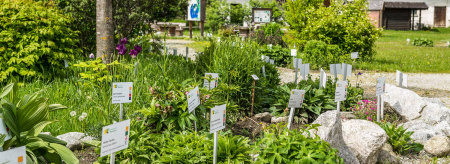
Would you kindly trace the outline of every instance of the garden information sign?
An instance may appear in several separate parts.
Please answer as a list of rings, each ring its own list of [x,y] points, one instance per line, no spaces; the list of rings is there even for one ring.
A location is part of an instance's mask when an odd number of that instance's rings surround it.
[[[26,147],[24,146],[20,146],[22,147],[19,147],[1,152],[0,153],[0,164],[25,164],[26,162]]]
[[[102,132],[101,147],[100,156],[102,157],[116,152],[124,149],[128,148],[129,138],[130,132],[129,134],[130,128],[130,120],[126,120],[124,121],[115,123],[111,125],[106,126],[102,128]]]
[[[204,84],[203,87],[205,87],[209,90],[217,87],[217,85],[219,74],[217,73],[205,73],[205,77],[208,78],[204,80]],[[208,79],[213,79],[210,81],[208,81]]]
[[[226,104],[222,104],[224,105],[216,106],[211,109],[210,129],[210,133],[212,133],[216,132],[225,128],[226,114]]]
[[[188,21],[201,21],[201,5],[200,0],[189,0],[188,7]]]
[[[347,92],[347,81],[337,81],[336,83],[335,98],[335,102],[345,101],[346,100]]]
[[[267,23],[271,22],[272,13],[272,9],[268,8],[252,8],[252,14],[253,22],[258,23]]]
[[[121,82],[119,83],[113,83],[112,90],[112,104],[125,103],[131,103],[132,101],[132,94],[133,82]]]
[[[199,92],[198,86],[194,88],[195,89],[190,90],[188,94],[187,93],[188,101],[188,110],[190,114],[191,112],[195,110],[194,109],[200,105]]]

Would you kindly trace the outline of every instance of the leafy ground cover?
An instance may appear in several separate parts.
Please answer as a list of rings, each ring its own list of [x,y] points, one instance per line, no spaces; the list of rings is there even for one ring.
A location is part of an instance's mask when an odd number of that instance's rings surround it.
[[[377,53],[374,57],[372,61],[357,62],[355,65],[357,69],[382,71],[386,71],[390,72],[398,70],[406,72],[422,72],[445,73],[450,73],[450,50],[447,46],[447,41],[450,41],[450,28],[437,28],[430,31],[399,31],[385,30],[381,37],[379,37],[376,43],[376,48]],[[434,47],[429,47],[413,46],[412,41],[416,38],[424,38],[432,40],[434,43]],[[409,45],[407,43],[407,38],[411,39]]]

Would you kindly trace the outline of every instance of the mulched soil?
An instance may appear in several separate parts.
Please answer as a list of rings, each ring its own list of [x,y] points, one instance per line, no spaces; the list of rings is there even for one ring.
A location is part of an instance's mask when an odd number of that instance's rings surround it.
[[[90,147],[88,147],[81,150],[75,150],[74,152],[75,156],[79,159],[80,164],[91,164],[96,161],[99,156],[99,155],[95,153],[94,148]]]

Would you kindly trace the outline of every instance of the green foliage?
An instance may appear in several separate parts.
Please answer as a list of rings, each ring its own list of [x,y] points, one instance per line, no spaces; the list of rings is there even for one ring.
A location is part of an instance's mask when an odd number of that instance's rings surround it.
[[[282,24],[284,18],[282,10],[282,6],[278,4],[279,3],[275,1],[263,0],[249,0],[250,8],[271,8],[272,10],[272,20],[279,24]]]
[[[116,60],[112,62],[109,64],[105,64],[102,62],[102,58],[98,58],[90,61],[82,62],[72,65],[76,68],[84,69],[87,72],[83,72],[79,73],[81,79],[84,79],[88,81],[84,81],[83,85],[86,87],[100,87],[106,82],[111,82],[113,78],[116,80],[121,80],[123,79],[123,75],[119,74],[112,74],[108,71],[108,67],[117,72],[131,71],[131,69],[129,68],[135,67],[130,64],[126,64],[119,62]],[[107,86],[102,86],[105,87],[110,87],[109,85]]]
[[[282,37],[285,34],[283,33],[285,32],[281,31],[282,26],[274,22],[268,24],[262,25],[260,29],[259,28],[256,35],[256,39],[258,43],[262,45],[265,44],[282,45],[280,46],[285,47],[287,46]]]
[[[351,3],[346,3],[342,0],[335,1],[331,1],[331,5],[328,7],[323,6],[323,0],[288,0],[285,4],[285,12],[286,20],[290,26],[289,34],[285,36],[285,40],[289,43],[295,43],[302,48],[309,40],[319,40],[332,45],[336,45],[343,51],[333,54],[336,58],[344,56],[352,52],[359,52],[361,59],[370,59],[374,56],[375,52],[374,48],[376,40],[381,33],[381,29],[377,29],[372,25],[367,13],[367,4],[366,0],[356,0]]]
[[[10,76],[33,77],[55,77],[64,73],[64,60],[74,60],[74,54],[78,54],[82,51],[74,46],[78,42],[76,33],[68,28],[66,24],[71,23],[72,20],[66,17],[56,8],[49,6],[42,2],[38,2],[25,0],[1,0],[0,3],[0,54],[0,82],[7,80]]]
[[[336,45],[330,45],[325,43],[325,42],[314,40],[310,40],[305,45],[303,53],[299,54],[300,58],[306,63],[310,63],[312,69],[325,68],[329,68],[330,63],[331,64],[338,63],[344,63],[349,61],[350,59],[349,55],[342,56],[338,56],[342,54],[343,54],[340,48]]]
[[[431,39],[423,38],[417,39],[419,38],[415,38],[412,42],[412,45],[417,46],[429,47],[433,47],[434,45],[432,40]]]
[[[392,145],[394,151],[401,154],[405,154],[409,152],[418,152],[422,150],[423,149],[423,145],[419,143],[415,143],[411,140],[410,136],[415,132],[411,131],[407,132],[405,131],[408,130],[403,128],[403,125],[397,128],[394,124],[391,124],[388,122],[384,123],[378,123],[379,126],[386,131],[386,132],[389,137],[388,143]]]
[[[283,126],[281,130],[275,125],[271,125],[264,133],[264,137],[256,143],[256,150],[259,155],[256,163],[268,163],[272,164],[289,163],[343,163],[343,159],[338,154],[338,150],[333,148],[326,142],[322,140],[316,135],[310,134],[309,130],[316,129],[321,125],[317,124],[310,126],[306,129],[292,130],[288,130]]]
[[[291,62],[292,58],[290,54],[290,50],[279,45],[273,45],[271,49],[267,46],[261,47],[263,48],[259,51],[261,55],[268,56],[271,58],[269,59],[274,59],[275,65],[278,66],[284,67],[288,66]]]
[[[0,98],[1,102],[0,111],[2,111],[2,116],[6,124],[10,129],[12,133],[12,137],[3,143],[3,150],[26,145],[27,153],[27,163],[61,163],[61,159],[68,163],[78,163],[78,160],[75,156],[72,151],[65,147],[67,143],[49,135],[40,134],[45,127],[50,124],[56,122],[56,120],[49,120],[49,113],[55,110],[68,108],[59,104],[48,104],[48,98],[44,98],[39,96],[42,91],[30,95],[26,95],[20,98],[18,94],[18,87],[16,83],[11,83],[3,88]]]
[[[206,21],[208,22],[206,27],[204,27],[208,29],[214,33],[215,33],[224,26],[227,20],[228,12],[228,7],[229,7],[225,1],[217,0],[210,0],[210,6],[209,4],[206,8]]]
[[[261,79],[256,82],[255,95],[262,95],[260,96],[256,96],[255,101],[255,109],[261,109],[260,105],[264,103],[264,99],[269,96],[269,92],[278,85],[280,80],[277,71],[273,65],[263,62],[259,53],[258,52],[259,47],[257,44],[250,42],[241,42],[237,39],[232,38],[230,39],[225,39],[220,42],[212,42],[210,46],[206,48],[204,52],[200,52],[196,58],[197,68],[198,68],[197,72],[202,75],[207,72],[219,73],[219,84],[223,83],[229,86],[238,86],[238,91],[233,91],[226,94],[226,98],[239,106],[242,111],[241,112],[248,114],[251,104],[251,95],[253,86],[252,81],[253,81],[251,75],[255,74]],[[265,78],[262,72],[262,67],[265,66]],[[241,46],[233,46],[233,42],[237,45],[243,45]]]

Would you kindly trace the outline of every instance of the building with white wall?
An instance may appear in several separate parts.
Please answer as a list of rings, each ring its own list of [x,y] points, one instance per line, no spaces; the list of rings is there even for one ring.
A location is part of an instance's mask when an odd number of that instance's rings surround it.
[[[422,10],[421,21],[425,26],[436,27],[450,27],[450,0],[384,0],[384,2],[425,2],[427,6],[428,4],[428,9],[426,10]],[[414,24],[417,25],[419,20],[419,13],[415,12],[414,15]]]

